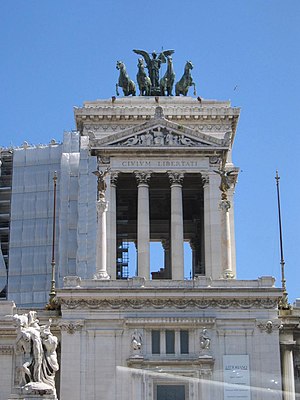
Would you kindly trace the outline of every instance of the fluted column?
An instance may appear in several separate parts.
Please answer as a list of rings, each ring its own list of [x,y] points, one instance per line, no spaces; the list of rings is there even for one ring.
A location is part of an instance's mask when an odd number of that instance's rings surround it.
[[[140,172],[136,171],[135,175],[138,185],[138,200],[137,223],[137,244],[138,252],[137,256],[138,270],[138,276],[148,279],[150,278],[150,232],[149,199],[149,187],[148,183],[151,175],[150,172]]]
[[[171,185],[171,256],[172,278],[174,280],[184,280],[184,260],[183,227],[183,215],[182,186],[182,182],[184,175],[183,173],[173,172],[168,171],[168,174]]]
[[[110,182],[111,182],[110,199],[110,236],[111,234],[110,242],[111,246],[110,251],[110,262],[111,276],[116,277],[116,268],[117,250],[116,227],[117,223],[116,212],[116,188],[117,184],[118,172],[112,172]]]
[[[295,389],[294,372],[293,357],[293,353],[292,348],[295,343],[295,342],[290,343],[292,344],[281,343],[283,357],[282,358],[283,385],[283,399],[286,400],[295,400]]]

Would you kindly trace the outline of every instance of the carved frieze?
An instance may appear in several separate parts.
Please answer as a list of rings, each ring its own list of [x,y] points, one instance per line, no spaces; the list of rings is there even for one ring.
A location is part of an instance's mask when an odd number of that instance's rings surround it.
[[[150,129],[140,134],[137,134],[132,137],[128,138],[117,143],[118,146],[133,147],[131,146],[139,147],[137,146],[144,147],[158,147],[166,146],[171,147],[175,146],[192,147],[205,147],[209,145],[199,140],[192,139],[183,134],[179,134],[172,132],[166,128],[156,127],[157,128]]]
[[[201,299],[179,298],[148,298],[144,299],[130,298],[92,299],[65,299],[61,298],[60,303],[64,308],[71,309],[83,308],[88,309],[133,309],[152,308],[159,309],[170,308],[181,309],[192,308],[205,309],[210,307],[215,308],[227,309],[230,308],[239,308],[248,309],[253,308],[272,309],[276,308],[278,303],[277,299],[263,298],[250,298],[228,299],[223,299],[207,298]]]

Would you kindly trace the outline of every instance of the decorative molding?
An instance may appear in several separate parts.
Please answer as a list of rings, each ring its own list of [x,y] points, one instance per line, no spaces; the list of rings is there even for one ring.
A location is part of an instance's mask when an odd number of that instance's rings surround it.
[[[14,353],[14,346],[10,345],[0,345],[0,355],[10,355]]]
[[[102,132],[111,131],[113,132],[120,131],[130,128],[134,127],[136,125],[122,124],[85,124],[84,127],[84,134],[90,134],[94,135],[94,134],[99,132],[102,131]]]
[[[81,277],[77,276],[67,276],[63,278],[64,286],[65,288],[74,287],[80,287],[81,281]]]
[[[234,308],[250,309],[251,308],[272,309],[276,309],[278,304],[278,299],[262,298],[257,298],[211,299],[207,298],[194,300],[189,298],[150,298],[146,299],[128,298],[100,299],[68,299],[60,298],[60,304],[64,307],[68,309],[84,308],[87,309],[132,309],[153,308],[157,309],[172,308],[179,309],[196,308],[200,309],[215,308],[219,308],[223,309]]]
[[[145,318],[141,318],[127,318],[124,323],[129,326],[131,325],[138,326],[147,326],[149,327],[158,325],[162,326],[169,325],[177,325],[184,326],[182,325],[197,327],[211,326],[215,324],[215,319],[207,317],[207,318],[182,317],[167,317]]]
[[[60,331],[65,331],[69,334],[73,334],[77,331],[80,331],[84,325],[84,322],[79,320],[77,321],[63,321],[58,324],[58,327],[62,330]]]
[[[210,156],[209,159],[210,166],[211,165],[215,166],[216,164],[220,164],[221,160],[221,158],[216,156]]]
[[[279,321],[273,322],[275,321],[267,320],[269,321],[259,322],[258,321],[257,326],[262,332],[264,331],[269,334],[273,332],[275,330],[280,330],[284,327],[283,326]]]

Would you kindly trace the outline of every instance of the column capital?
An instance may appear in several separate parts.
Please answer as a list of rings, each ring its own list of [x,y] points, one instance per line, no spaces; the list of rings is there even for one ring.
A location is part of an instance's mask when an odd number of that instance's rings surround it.
[[[134,174],[137,181],[138,185],[144,184],[148,185],[148,183],[151,177],[151,172],[149,171],[144,172],[138,171],[134,171]]]
[[[203,174],[202,173],[201,178],[203,186],[203,187],[207,187],[209,184],[209,175],[207,174]]]
[[[225,200],[221,200],[221,203],[220,201],[219,206],[220,210],[224,212],[228,212],[231,207],[231,205],[230,201],[223,199]]]
[[[184,177],[184,172],[167,171],[167,172],[171,185],[176,184],[177,184],[181,185]]]
[[[112,186],[116,186],[119,173],[119,171],[112,171],[110,175],[110,181]]]
[[[98,200],[96,204],[97,204],[97,212],[99,213],[103,213],[107,211],[108,207],[108,201],[106,201],[101,199],[99,200]]]

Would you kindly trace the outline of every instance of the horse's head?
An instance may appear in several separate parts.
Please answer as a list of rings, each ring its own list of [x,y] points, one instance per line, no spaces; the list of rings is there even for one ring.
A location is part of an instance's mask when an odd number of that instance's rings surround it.
[[[191,61],[187,61],[186,64],[186,68],[190,70],[194,69],[193,68],[193,65]]]
[[[124,68],[124,63],[121,61],[117,61],[116,65],[116,69],[120,70]]]
[[[138,58],[138,67],[144,67],[144,60],[142,58]]]

